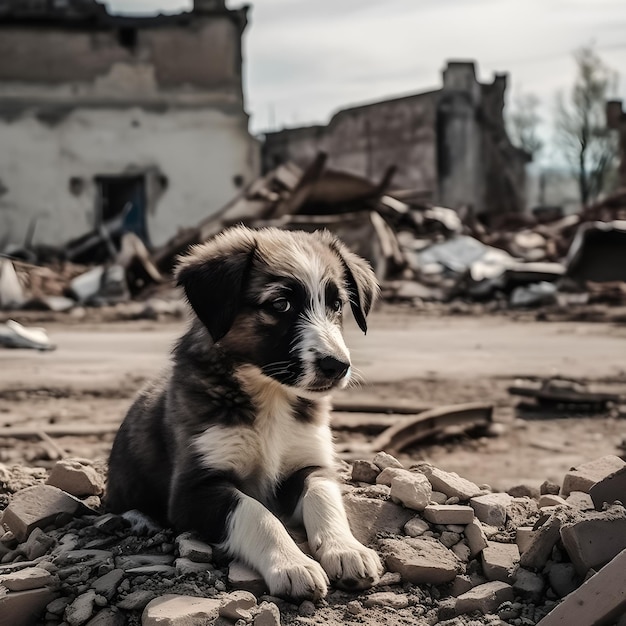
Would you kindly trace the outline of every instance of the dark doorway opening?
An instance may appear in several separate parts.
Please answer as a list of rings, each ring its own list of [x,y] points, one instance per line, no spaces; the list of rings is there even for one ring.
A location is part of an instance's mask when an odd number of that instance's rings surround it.
[[[97,218],[97,225],[99,229],[104,227],[109,234],[113,243],[117,246],[122,235],[127,232],[133,232],[149,247],[149,240],[146,222],[146,186],[145,175],[137,176],[102,176],[96,177],[99,191]]]

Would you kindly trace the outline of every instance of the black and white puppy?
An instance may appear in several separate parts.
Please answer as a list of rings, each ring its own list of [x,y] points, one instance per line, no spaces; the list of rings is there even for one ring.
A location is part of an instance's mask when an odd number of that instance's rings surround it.
[[[138,510],[181,530],[191,530],[261,572],[271,594],[315,598],[325,596],[329,579],[343,588],[360,589],[372,585],[380,576],[381,564],[376,553],[359,543],[350,531],[337,482],[333,479],[334,456],[330,425],[330,390],[347,386],[351,373],[350,357],[342,336],[343,308],[349,304],[360,328],[366,332],[366,317],[378,289],[371,267],[328,233],[289,232],[271,228],[256,231],[238,226],[195,248],[179,262],[177,276],[195,313],[191,326],[175,347],[171,372],[142,391],[129,411],[117,435],[110,455],[107,500],[110,511]],[[281,521],[304,525],[315,561],[299,550]]]

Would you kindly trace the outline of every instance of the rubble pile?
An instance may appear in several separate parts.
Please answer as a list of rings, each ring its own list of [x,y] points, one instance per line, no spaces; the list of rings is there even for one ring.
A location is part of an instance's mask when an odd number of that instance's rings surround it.
[[[227,205],[190,228],[183,229],[157,249],[150,250],[135,232],[124,232],[116,221],[55,251],[8,247],[5,259],[0,258],[0,309],[35,308],[54,311],[69,311],[79,307],[113,305],[121,306],[171,291],[170,275],[177,257],[191,245],[206,241],[230,226],[241,223],[251,227],[274,226],[308,231],[326,228],[338,235],[354,251],[370,261],[382,285],[384,299],[420,306],[429,302],[489,302],[502,309],[524,309],[541,306],[626,305],[626,190],[621,190],[576,214],[564,216],[558,211],[477,217],[472,210],[455,210],[423,203],[402,191],[393,191],[393,167],[377,182],[355,175],[326,168],[326,155],[321,152],[305,170],[286,162],[250,184]],[[143,306],[130,307],[125,318],[181,314],[166,294]]]
[[[135,514],[120,516],[103,512],[104,467],[83,459],[63,459],[50,471],[0,465],[0,506],[4,530],[0,537],[0,623],[10,625],[119,626],[126,624],[185,626],[196,624],[272,626],[281,624],[350,623],[366,624],[474,626],[624,625],[626,617],[626,510],[622,504],[626,490],[626,462],[611,455],[581,465],[567,473],[560,486],[546,481],[539,490],[522,484],[502,494],[423,462],[406,469],[395,458],[381,451],[371,460],[360,460],[342,467],[344,502],[355,537],[378,551],[387,569],[376,587],[356,594],[332,589],[326,599],[315,604],[267,596],[261,577],[240,563],[232,563],[189,533],[178,535]],[[306,552],[306,544],[296,531],[295,538]]]

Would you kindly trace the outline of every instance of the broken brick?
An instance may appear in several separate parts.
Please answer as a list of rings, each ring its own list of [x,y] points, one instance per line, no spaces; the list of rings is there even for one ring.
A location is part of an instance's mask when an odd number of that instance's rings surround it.
[[[594,484],[603,480],[617,471],[623,468],[626,464],[622,459],[614,455],[607,455],[598,459],[582,464],[566,473],[561,490],[560,495],[566,498],[573,491],[580,491],[588,493]]]
[[[425,519],[432,523],[444,525],[453,524],[465,525],[470,523],[474,518],[474,512],[471,507],[462,505],[428,505],[424,510],[423,514]]]
[[[489,581],[498,581],[510,583],[513,579],[520,560],[520,554],[516,544],[507,544],[489,541],[487,546],[481,553],[484,574]]]

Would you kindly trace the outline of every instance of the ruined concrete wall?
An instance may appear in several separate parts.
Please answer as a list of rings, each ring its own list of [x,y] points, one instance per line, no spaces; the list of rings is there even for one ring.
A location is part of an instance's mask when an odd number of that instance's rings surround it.
[[[280,162],[292,160],[301,165],[309,164],[319,150],[329,153],[328,166],[376,180],[381,178],[389,166],[396,165],[397,171],[394,180],[394,187],[433,190],[436,186],[435,129],[435,99],[433,94],[426,93],[344,110],[337,113],[326,127],[318,126],[284,130],[267,134],[263,150],[263,169],[268,170]]]
[[[21,244],[32,218],[39,216],[35,243],[60,244],[94,229],[97,216],[97,193],[96,176],[156,172],[165,177],[166,187],[157,201],[149,207],[147,218],[148,234],[153,245],[162,244],[182,227],[192,226],[224,205],[238,190],[240,185],[254,179],[258,171],[258,145],[248,134],[246,125],[239,116],[226,114],[219,109],[185,110],[169,111],[165,114],[135,109],[77,109],[56,125],[47,124],[30,115],[12,121],[0,120],[0,189],[0,235]]]
[[[190,227],[220,209],[244,185],[256,177],[260,167],[258,142],[248,133],[248,117],[243,108],[241,38],[246,21],[246,9],[227,11],[223,2],[206,0],[198,5],[194,13],[152,18],[118,18],[102,13],[93,21],[62,19],[49,15],[44,19],[0,16],[0,217],[0,241],[22,242],[30,221],[39,215],[36,243],[59,244],[93,229],[99,213],[97,177],[156,171],[168,185],[156,199],[154,192],[148,200],[147,231],[151,244],[160,245],[183,227]],[[147,181],[147,192],[150,196],[153,187]]]

